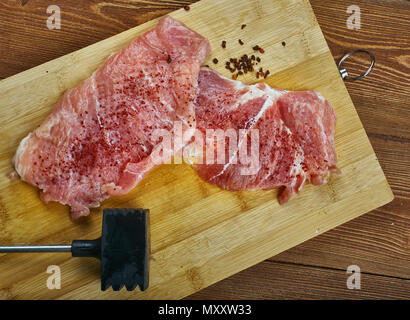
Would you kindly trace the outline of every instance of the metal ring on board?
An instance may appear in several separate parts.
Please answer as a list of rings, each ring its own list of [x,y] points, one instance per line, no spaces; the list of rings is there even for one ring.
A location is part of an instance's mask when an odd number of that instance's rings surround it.
[[[338,65],[338,68],[343,80],[350,80],[352,81],[361,79],[368,75],[373,68],[375,63],[375,58],[373,54],[370,51],[362,49],[357,49],[346,54],[340,61]],[[362,74],[358,76],[353,78],[349,76],[347,70],[343,68],[342,67],[343,62],[350,56],[359,52],[363,52],[368,54],[371,58],[371,64],[367,70]]]

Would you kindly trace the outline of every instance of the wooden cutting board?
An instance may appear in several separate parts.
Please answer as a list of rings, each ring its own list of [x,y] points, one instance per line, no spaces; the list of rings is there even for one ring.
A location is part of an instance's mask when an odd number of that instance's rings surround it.
[[[334,106],[338,119],[336,134],[336,148],[342,175],[332,177],[327,185],[316,187],[307,185],[301,193],[284,206],[278,206],[276,190],[266,191],[228,192],[203,182],[188,165],[165,165],[153,170],[130,194],[105,201],[101,207],[142,207],[151,209],[152,258],[151,263],[150,288],[145,292],[126,292],[100,291],[98,260],[73,258],[68,254],[0,254],[0,298],[6,299],[117,299],[179,299],[277,254],[392,200],[393,196],[342,80],[308,1],[304,0],[204,0],[191,6],[191,11],[180,10],[170,14],[210,40],[213,50],[207,63],[223,74],[230,75],[222,63],[230,58],[252,53],[252,47],[257,44],[264,48],[261,66],[272,73],[265,81],[272,86],[292,90],[312,89],[321,92]],[[21,139],[41,123],[65,90],[74,87],[99,67],[110,54],[117,51],[134,38],[157,25],[154,20],[78,51],[11,77],[0,82],[0,244],[66,244],[75,239],[90,239],[98,237],[101,231],[101,209],[95,209],[89,218],[74,222],[69,219],[68,208],[56,203],[45,204],[40,201],[37,189],[18,180],[11,181],[7,176],[13,169],[12,158]],[[46,272],[49,265],[58,265],[61,270],[61,290],[49,290],[45,284],[49,276]],[[249,83],[256,81],[253,73],[239,79]],[[222,49],[221,40],[227,40],[227,49]],[[216,65],[210,61],[216,57],[221,62]],[[242,39],[245,44],[240,46],[237,39]]]

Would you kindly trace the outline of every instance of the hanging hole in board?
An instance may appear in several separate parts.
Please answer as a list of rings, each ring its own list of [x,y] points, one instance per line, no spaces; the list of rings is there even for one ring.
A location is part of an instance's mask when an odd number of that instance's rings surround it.
[[[373,68],[375,63],[375,58],[373,54],[370,51],[362,49],[358,49],[348,53],[339,61],[338,68],[343,80],[348,80],[353,81],[361,79],[368,75]],[[343,62],[349,57],[360,52],[361,52],[365,53],[369,55],[371,59],[371,63],[367,70],[365,72],[358,76],[354,77],[350,77],[347,71],[343,66]]]

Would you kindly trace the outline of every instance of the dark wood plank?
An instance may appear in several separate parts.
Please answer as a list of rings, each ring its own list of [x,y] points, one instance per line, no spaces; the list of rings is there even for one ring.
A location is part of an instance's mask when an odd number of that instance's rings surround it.
[[[409,206],[410,200],[396,199],[394,203],[379,210],[374,211],[349,222],[322,235],[278,255],[270,259],[271,261],[290,262],[298,264],[312,265],[330,268],[346,268],[350,265],[359,265],[364,272],[381,275],[410,279],[410,273],[409,232],[410,216],[404,212],[398,213],[399,209],[403,210],[404,206]]]
[[[346,7],[351,4],[340,0],[310,0],[336,62],[348,51],[358,48],[370,49],[376,55],[376,66],[372,73],[362,81],[345,83],[396,197],[392,203],[300,245],[271,259],[202,291],[190,298],[373,298],[408,298],[403,289],[409,292],[408,281],[410,274],[410,196],[409,183],[410,152],[409,148],[410,130],[410,92],[408,88],[410,73],[410,3],[406,1],[385,1],[359,0],[355,2],[362,10],[362,29],[357,31],[351,31],[346,28]],[[0,2],[0,78],[7,77],[86,46],[179,8],[194,1],[161,0],[143,1],[139,0],[105,1],[92,0],[86,1],[64,0],[58,1],[62,14],[62,30],[47,30],[46,23],[48,2],[43,0],[26,0],[23,7],[21,1],[6,0]],[[370,281],[363,290],[353,292],[345,288],[345,269],[352,264],[359,265]],[[358,55],[345,64],[353,72],[358,72],[367,59]]]
[[[294,264],[265,261],[259,264],[192,295],[186,299],[305,299],[410,299],[410,280],[405,280],[369,274],[361,272],[361,289],[353,290],[347,288],[346,282],[349,275],[343,270],[325,269],[316,267],[295,265]]]
[[[410,138],[409,122],[410,116],[410,92],[409,88],[410,78],[410,1],[386,1],[362,0],[353,2],[361,8],[361,30],[348,30],[346,26],[346,20],[349,15],[346,11],[347,7],[353,3],[337,0],[311,0],[312,6],[331,50],[337,63],[343,55],[352,50],[362,48],[370,50],[375,56],[376,62],[374,69],[364,80],[345,83],[367,132],[382,135]],[[357,55],[346,61],[345,67],[357,74],[366,69],[369,59],[364,55]]]
[[[46,25],[47,17],[46,9],[52,2],[41,0],[30,0],[22,7],[21,1],[11,0],[0,1],[0,77],[7,77],[87,46],[180,8],[195,1],[174,1],[170,0],[136,1],[129,0],[115,1],[106,1],[90,0],[86,1],[64,0],[56,2],[61,10],[61,30],[49,30]]]
[[[404,139],[398,139],[394,137],[389,137],[384,135],[380,135],[369,134],[370,140],[385,174],[396,196],[408,199],[410,199],[410,187],[409,183],[410,179],[410,140]],[[410,207],[407,207],[407,214],[410,215]],[[408,130],[410,130],[410,116],[407,122],[409,123]]]

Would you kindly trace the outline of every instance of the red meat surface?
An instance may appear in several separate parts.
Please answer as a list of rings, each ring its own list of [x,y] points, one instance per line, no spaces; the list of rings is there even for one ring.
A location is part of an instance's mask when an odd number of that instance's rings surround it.
[[[201,163],[193,165],[200,176],[208,182],[228,190],[249,190],[270,189],[284,187],[279,197],[279,203],[285,203],[293,195],[299,192],[307,180],[316,185],[326,183],[331,172],[337,172],[334,139],[336,117],[333,108],[319,93],[312,91],[291,92],[272,88],[263,83],[250,86],[223,77],[208,68],[202,68],[199,78],[200,92],[196,102],[197,129],[205,136],[208,129],[219,128],[225,130],[232,128],[236,130],[244,129],[237,137],[236,148],[230,148],[228,136],[225,140],[225,153],[227,161],[217,164],[217,151],[213,154],[207,155],[208,144],[202,149],[207,156]],[[208,139],[214,150],[218,150],[217,139]],[[240,154],[249,156],[247,161],[241,161]],[[189,154],[197,154],[198,150],[192,149]],[[252,134],[256,134],[258,138],[252,142]]]
[[[127,193],[159,162],[152,158],[153,150],[158,143],[160,138],[153,135],[155,129],[172,130],[174,121],[182,121],[184,132],[195,126],[194,101],[197,95],[199,67],[210,52],[210,46],[206,39],[172,18],[167,16],[162,18],[156,28],[147,32],[133,41],[119,52],[111,56],[101,68],[77,87],[65,93],[61,100],[55,105],[51,113],[39,127],[22,140],[14,158],[16,171],[24,181],[36,186],[41,190],[41,197],[45,202],[56,201],[71,206],[71,216],[75,218],[89,214],[89,208],[99,206],[101,201],[109,197]]]

